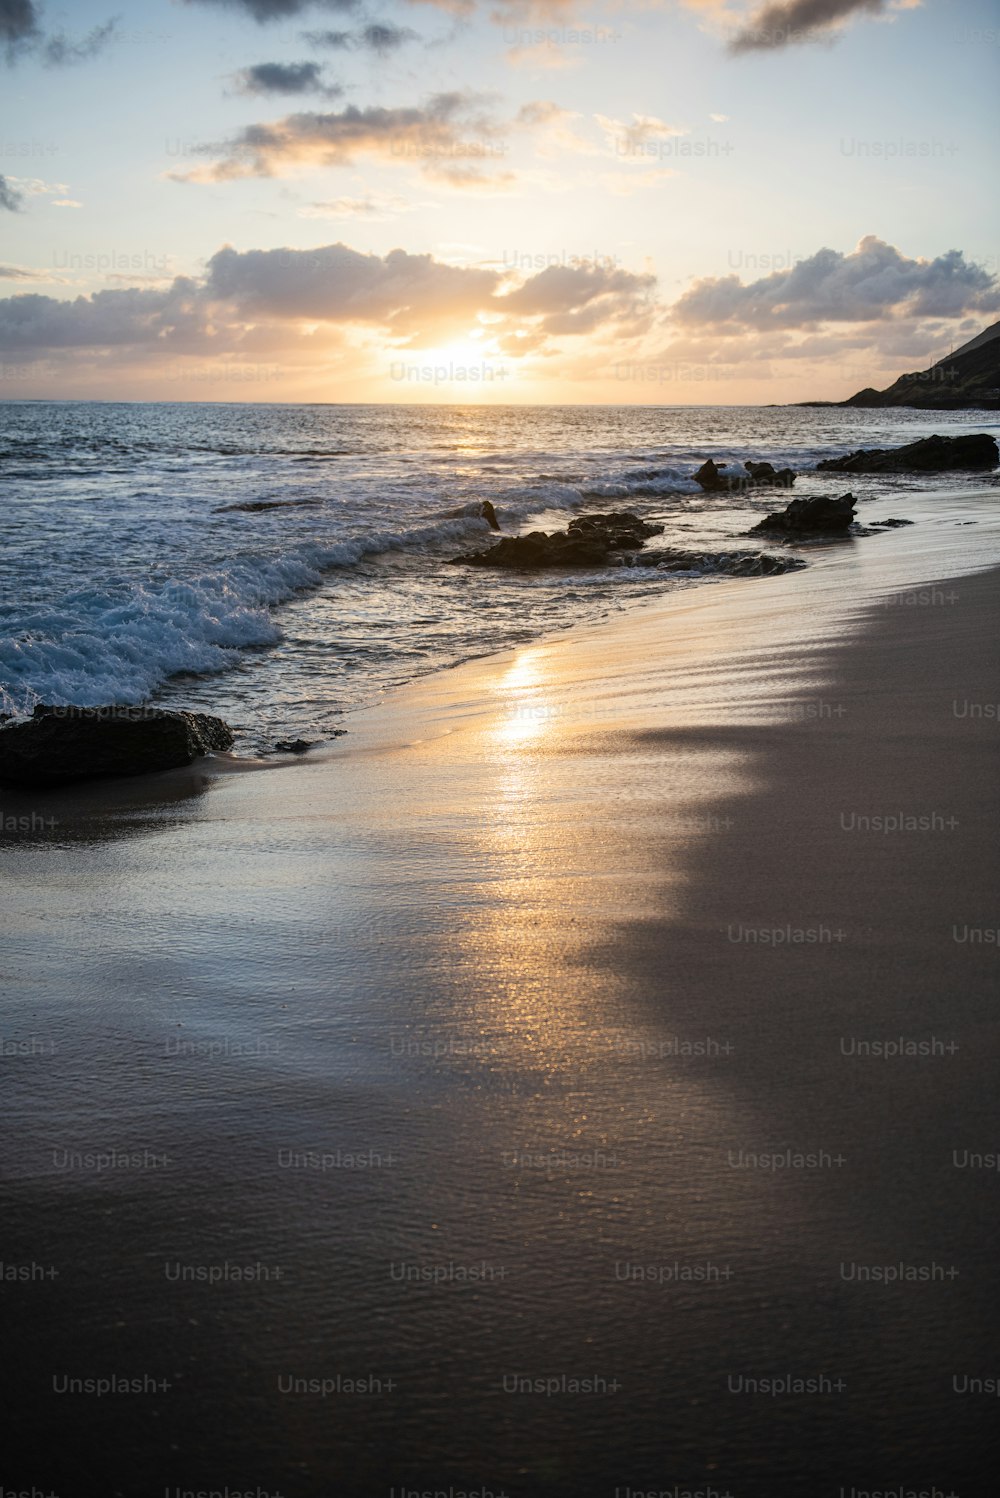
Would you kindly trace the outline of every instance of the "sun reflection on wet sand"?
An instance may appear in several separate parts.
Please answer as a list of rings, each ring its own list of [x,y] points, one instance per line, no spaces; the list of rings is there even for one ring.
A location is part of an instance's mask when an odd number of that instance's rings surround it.
[[[513,746],[524,745],[539,739],[552,724],[555,712],[551,699],[551,690],[546,691],[546,679],[541,659],[543,652],[537,648],[520,653],[507,671],[498,679],[496,691],[502,702],[504,715],[494,727],[493,736],[500,746]]]

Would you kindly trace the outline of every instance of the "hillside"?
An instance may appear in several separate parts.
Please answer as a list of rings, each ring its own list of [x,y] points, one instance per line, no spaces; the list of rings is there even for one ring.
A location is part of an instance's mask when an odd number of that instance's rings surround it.
[[[870,408],[899,406],[933,410],[966,409],[1000,409],[1000,321],[925,371],[903,374],[889,387],[882,391],[866,388],[845,401],[833,403],[841,406]]]

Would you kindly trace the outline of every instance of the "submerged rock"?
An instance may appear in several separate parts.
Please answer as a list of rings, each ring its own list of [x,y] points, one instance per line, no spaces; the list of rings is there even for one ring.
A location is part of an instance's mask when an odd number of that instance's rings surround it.
[[[254,513],[279,509],[288,509],[302,507],[318,507],[322,500],[313,498],[301,498],[303,499],[240,502],[214,508],[213,513],[226,513],[240,511]]]
[[[807,565],[803,559],[785,555],[740,550],[719,552],[696,552],[673,548],[651,551],[628,559],[628,565],[654,568],[660,571],[675,573],[687,571],[741,577],[752,577],[778,575],[793,570],[799,570]]]
[[[605,543],[582,538],[573,540],[566,532],[549,535],[543,532],[533,532],[523,536],[505,538],[488,549],[450,559],[455,563],[473,566],[513,569],[535,569],[547,567],[561,567],[600,566],[606,564],[609,550]]]
[[[299,754],[304,754],[314,745],[315,741],[309,741],[300,738],[293,740],[282,740],[275,743],[274,748],[276,752]]]
[[[747,533],[791,533],[796,534],[813,533],[845,533],[854,519],[856,502],[853,495],[848,493],[838,498],[823,496],[795,499],[781,512],[775,512],[767,515]]]
[[[986,433],[952,437],[932,436],[895,449],[861,449],[842,458],[824,460],[817,464],[817,471],[856,473],[916,472],[939,472],[953,470],[974,470],[991,469],[1000,462],[1000,451],[994,438]]]
[[[662,533],[663,527],[649,524],[631,512],[614,512],[579,517],[571,521],[566,531],[550,533],[535,531],[523,536],[504,538],[491,548],[451,559],[455,564],[512,569],[535,569],[549,567],[591,567],[608,565],[612,554],[641,548],[648,537]]]
[[[0,728],[0,780],[27,785],[54,785],[88,778],[137,775],[188,765],[203,754],[230,749],[235,735],[223,720],[206,714],[139,707],[112,706],[92,708],[37,706],[30,720],[15,721]]]

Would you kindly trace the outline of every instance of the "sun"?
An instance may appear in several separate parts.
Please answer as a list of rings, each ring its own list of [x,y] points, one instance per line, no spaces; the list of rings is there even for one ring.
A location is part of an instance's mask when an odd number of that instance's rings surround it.
[[[435,362],[452,366],[457,370],[463,368],[468,371],[475,367],[497,363],[497,352],[488,339],[471,336],[464,339],[456,340],[428,352],[428,356]]]

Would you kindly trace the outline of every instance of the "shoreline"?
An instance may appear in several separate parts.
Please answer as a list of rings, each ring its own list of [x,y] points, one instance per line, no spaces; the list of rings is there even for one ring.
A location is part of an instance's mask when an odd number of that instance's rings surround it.
[[[648,619],[654,628],[667,627],[676,610],[685,616],[707,589],[722,589],[741,618],[752,618],[765,585],[788,586],[797,571],[774,576],[735,579],[720,575],[664,578],[662,596],[631,598],[623,581],[620,598],[606,603],[605,611],[581,622],[549,623],[527,642],[480,649],[448,661],[435,661],[407,680],[384,689],[371,700],[345,708],[337,721],[346,727],[315,740],[309,753],[254,753],[239,745],[234,752],[210,756],[174,771],[115,779],[80,781],[53,789],[1,787],[9,804],[55,798],[71,813],[73,807],[130,805],[148,795],[152,801],[180,797],[227,775],[321,764],[352,748],[352,735],[400,712],[404,718],[425,684],[464,671],[485,671],[527,649],[594,637],[595,632],[616,631],[624,619]],[[877,501],[880,510],[905,508],[917,517],[910,532],[865,532],[848,538],[808,536],[777,546],[777,552],[802,557],[808,577],[798,580],[823,611],[828,627],[836,631],[870,601],[892,590],[935,589],[953,573],[1000,564],[1000,519],[983,506],[984,490],[964,486],[960,475],[942,475],[939,487],[929,491],[890,492]],[[177,681],[165,683],[149,700],[147,706],[213,712],[212,683],[227,691],[227,672],[192,679],[192,690],[186,694]],[[769,596],[762,602],[778,616],[798,607],[794,592],[784,607]],[[980,556],[954,530],[976,524]],[[746,541],[775,549],[775,540],[742,535],[729,540],[730,549]],[[250,723],[237,729],[241,739],[261,734],[261,725]],[[868,500],[857,517],[861,527],[873,520]],[[838,583],[854,590],[845,604],[837,592]],[[726,617],[710,610],[715,623]],[[758,590],[744,599],[742,589]]]
[[[726,581],[419,679],[354,719],[350,737],[272,774],[178,772],[169,797],[118,781],[113,816],[88,792],[89,814],[49,845],[8,847],[11,1008],[5,1038],[44,1047],[9,1061],[9,1114],[22,1140],[9,1163],[11,1262],[49,1258],[61,1277],[9,1303],[18,1380],[7,1396],[36,1452],[62,1437],[50,1477],[69,1483],[82,1460],[161,1488],[181,1471],[202,1487],[233,1479],[318,1498],[336,1477],[359,1491],[476,1484],[529,1498],[547,1452],[546,1491],[562,1498],[657,1482],[667,1456],[680,1479],[768,1498],[777,1479],[877,1486],[888,1453],[896,1471],[973,1483],[987,1433],[985,1405],[950,1395],[950,1376],[992,1371],[990,1173],[967,1164],[991,1149],[997,947],[952,939],[951,930],[995,927],[996,719],[953,713],[952,701],[1000,702],[992,650],[999,569],[927,580],[967,549],[946,505],[939,525],[774,579]],[[136,1403],[127,1428],[115,1402],[53,1398],[51,1373],[107,1370],[168,1378],[173,1388]],[[348,1396],[288,1399],[276,1379],[391,1377],[397,1387],[359,1407]],[[729,1381],[808,1376],[845,1383],[827,1398],[736,1399]],[[243,1286],[164,1278],[163,1264],[282,1268]],[[512,1378],[606,1381],[605,1391],[560,1385],[559,1398],[501,1398]],[[942,1267],[875,1288],[843,1265]],[[930,816],[928,829],[873,830],[857,817]],[[857,1046],[901,1039],[940,1047],[877,1058]],[[893,604],[899,579],[928,600]],[[618,1265],[675,1273],[620,1276]]]

